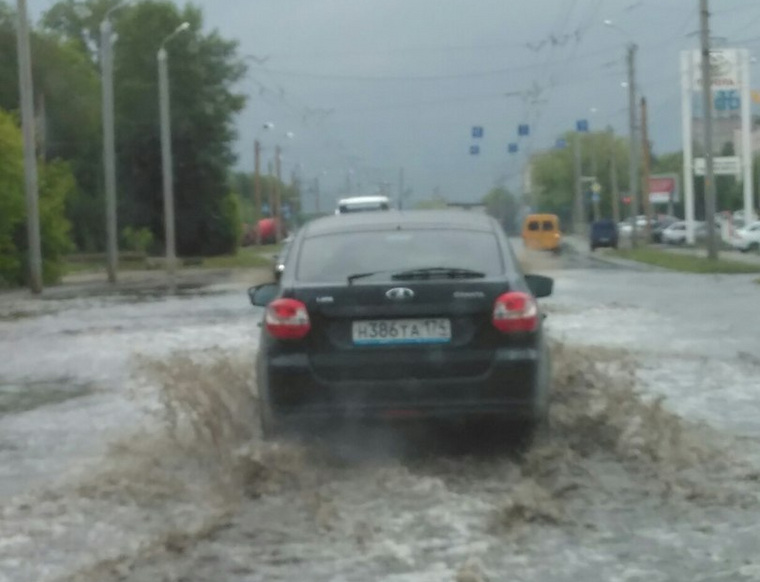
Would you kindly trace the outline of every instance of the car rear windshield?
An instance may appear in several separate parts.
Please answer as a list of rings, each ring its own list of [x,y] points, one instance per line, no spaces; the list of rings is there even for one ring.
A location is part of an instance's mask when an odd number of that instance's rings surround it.
[[[554,229],[554,223],[551,221],[543,221],[542,226],[543,231],[553,231]]]
[[[341,214],[357,212],[376,211],[382,211],[389,210],[389,205],[386,203],[375,203],[372,202],[368,203],[355,203],[340,205],[339,210]]]
[[[298,256],[297,280],[311,282],[345,282],[350,275],[366,272],[388,271],[387,276],[397,271],[421,268],[440,267],[467,269],[482,272],[490,276],[504,273],[504,260],[496,237],[493,233],[466,230],[420,229],[416,230],[392,230],[337,233],[312,237],[305,239]]]
[[[535,221],[531,221],[528,225],[528,230],[531,231],[538,231],[539,229],[539,223]]]

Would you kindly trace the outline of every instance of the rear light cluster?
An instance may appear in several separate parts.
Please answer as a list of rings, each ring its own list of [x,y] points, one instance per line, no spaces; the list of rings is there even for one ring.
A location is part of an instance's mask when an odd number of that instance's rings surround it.
[[[521,292],[509,292],[498,297],[494,304],[492,322],[495,328],[503,333],[524,332],[532,332],[538,328],[539,317],[538,308],[535,299],[529,294]]]
[[[311,326],[309,315],[306,306],[303,302],[294,299],[282,298],[274,301],[267,307],[265,319],[266,328],[271,335],[278,339],[302,339],[309,333]]]

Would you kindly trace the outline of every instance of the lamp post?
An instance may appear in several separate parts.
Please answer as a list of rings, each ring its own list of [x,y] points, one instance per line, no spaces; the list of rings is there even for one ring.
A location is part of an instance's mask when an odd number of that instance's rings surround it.
[[[174,284],[174,280],[176,265],[176,247],[173,180],[173,159],[171,139],[171,129],[169,87],[166,44],[183,31],[188,30],[190,26],[189,22],[184,22],[162,41],[157,55],[159,74],[159,87],[162,163],[166,257],[166,266],[172,288]]]

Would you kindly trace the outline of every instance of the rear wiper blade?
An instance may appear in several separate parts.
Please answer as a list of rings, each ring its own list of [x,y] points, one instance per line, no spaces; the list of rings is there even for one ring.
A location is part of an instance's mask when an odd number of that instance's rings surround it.
[[[477,278],[486,278],[486,273],[464,268],[438,267],[431,267],[429,268],[423,268],[413,269],[396,273],[391,277],[395,280],[416,279],[443,278],[460,278],[464,279]]]
[[[361,273],[353,274],[347,277],[348,286],[350,285],[355,281],[360,279],[367,278],[377,275],[389,272],[388,270],[381,270],[379,271],[365,272]]]

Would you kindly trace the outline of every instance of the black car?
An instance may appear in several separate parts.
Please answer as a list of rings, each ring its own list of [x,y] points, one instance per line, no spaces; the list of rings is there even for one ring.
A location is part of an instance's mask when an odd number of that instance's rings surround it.
[[[593,222],[590,229],[590,248],[592,252],[597,248],[618,248],[619,238],[619,234],[617,224],[612,220],[604,219]]]
[[[269,435],[316,420],[332,424],[341,419],[494,419],[512,422],[516,428],[533,428],[547,416],[550,376],[549,355],[537,298],[551,295],[553,282],[550,278],[523,274],[511,246],[499,223],[486,215],[452,210],[349,214],[319,219],[302,228],[295,238],[280,283],[263,285],[248,290],[253,305],[266,307],[256,367],[263,433]]]

